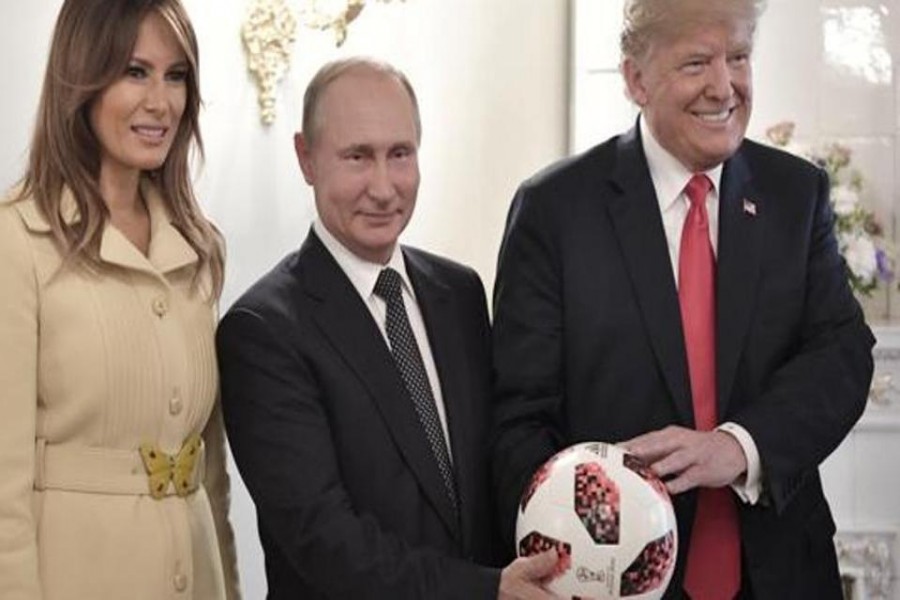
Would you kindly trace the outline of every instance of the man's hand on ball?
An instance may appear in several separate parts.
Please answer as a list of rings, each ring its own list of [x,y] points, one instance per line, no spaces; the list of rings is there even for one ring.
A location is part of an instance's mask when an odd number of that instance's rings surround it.
[[[550,550],[528,557],[519,557],[502,570],[498,596],[498,600],[560,600],[559,597],[543,589],[543,585],[558,574],[558,567],[559,559],[556,550]]]
[[[723,431],[698,431],[676,426],[670,426],[663,429],[644,434],[621,443],[622,447],[647,463],[660,478],[664,480],[670,494],[678,494],[697,487],[719,488],[732,484],[746,473],[747,463],[743,450],[735,437]]]

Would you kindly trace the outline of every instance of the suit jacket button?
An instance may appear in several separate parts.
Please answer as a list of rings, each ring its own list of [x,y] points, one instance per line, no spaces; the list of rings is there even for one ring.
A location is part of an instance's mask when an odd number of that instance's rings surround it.
[[[165,297],[159,297],[154,299],[152,303],[152,310],[155,315],[160,318],[164,316],[168,311],[168,306]]]
[[[181,398],[177,393],[169,400],[169,409],[170,415],[175,416],[179,415],[181,413],[183,406],[183,402]]]
[[[173,578],[173,583],[174,587],[178,592],[182,592],[186,590],[188,582],[187,576],[182,573],[177,573]]]

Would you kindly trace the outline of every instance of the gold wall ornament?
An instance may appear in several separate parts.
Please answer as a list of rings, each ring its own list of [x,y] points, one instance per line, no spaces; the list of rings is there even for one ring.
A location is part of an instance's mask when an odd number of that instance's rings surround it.
[[[241,34],[248,61],[248,69],[255,78],[258,89],[258,100],[263,124],[268,125],[274,122],[276,114],[276,86],[289,67],[293,44],[296,38],[296,20],[284,0],[254,0],[242,28]]]
[[[303,7],[300,12],[301,19],[306,27],[323,31],[330,29],[334,31],[336,47],[340,47],[346,39],[348,26],[358,16],[365,6],[367,0],[305,0]],[[393,0],[376,0],[383,3],[388,3]]]

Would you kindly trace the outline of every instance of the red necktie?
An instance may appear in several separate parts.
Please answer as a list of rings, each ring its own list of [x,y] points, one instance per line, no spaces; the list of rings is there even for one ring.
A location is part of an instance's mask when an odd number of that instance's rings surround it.
[[[715,261],[710,241],[706,197],[712,185],[705,175],[695,174],[684,189],[691,204],[682,231],[679,262],[679,298],[687,355],[696,429],[700,431],[713,430],[718,423],[716,403],[715,288]],[[730,490],[726,488],[699,488],[698,503],[688,551],[684,588],[693,600],[732,600],[740,588],[740,547],[737,512]]]

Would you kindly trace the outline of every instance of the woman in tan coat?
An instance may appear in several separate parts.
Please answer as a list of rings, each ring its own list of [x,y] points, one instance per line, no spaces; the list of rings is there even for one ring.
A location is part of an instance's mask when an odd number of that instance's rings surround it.
[[[222,284],[223,252],[220,237],[201,213],[190,186],[188,160],[192,142],[200,146],[196,38],[179,0],[65,0],[56,24],[27,171],[22,183],[0,207],[0,599],[13,600],[224,599],[238,597],[233,539],[227,519],[228,490],[222,422],[217,404],[217,370],[213,345],[215,305]]]

